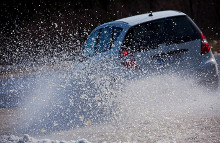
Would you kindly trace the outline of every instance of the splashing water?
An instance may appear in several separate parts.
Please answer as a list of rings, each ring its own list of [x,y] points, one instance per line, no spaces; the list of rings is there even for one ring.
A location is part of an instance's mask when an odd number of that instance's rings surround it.
[[[23,122],[20,122],[20,126],[23,128],[17,132],[22,131],[25,133],[41,133],[39,134],[32,134],[38,138],[49,138],[53,140],[76,140],[81,138],[85,138],[93,142],[104,142],[102,141],[115,142],[125,141],[132,142],[163,142],[206,141],[219,141],[219,129],[220,101],[219,90],[214,92],[199,86],[192,80],[183,78],[175,75],[159,75],[152,77],[146,77],[125,83],[121,91],[115,91],[117,94],[117,98],[113,98],[117,104],[114,111],[109,118],[112,118],[107,122],[100,122],[96,124],[92,122],[96,120],[86,120],[86,115],[82,116],[87,112],[91,112],[97,108],[92,108],[76,116],[75,112],[70,108],[71,102],[64,102],[63,98],[68,88],[67,89],[68,81],[64,84],[62,79],[71,78],[64,74],[60,77],[56,74],[49,75],[38,78],[39,88],[33,91],[33,95],[37,95],[37,98],[33,96],[32,101],[27,103],[21,116]],[[81,122],[76,126],[66,126],[73,122]],[[54,86],[55,84],[65,88],[65,90],[57,90],[57,86]],[[64,117],[72,117],[62,120],[56,120]],[[94,114],[91,118],[97,118],[97,114]],[[74,113],[78,120],[73,120]],[[56,127],[63,124],[62,129]],[[48,96],[55,92],[54,96]],[[23,130],[28,126],[29,126],[28,130]],[[83,107],[77,111],[82,111]],[[46,114],[48,118],[44,118]],[[51,133],[47,131],[51,129]],[[53,117],[49,114],[54,114]],[[52,128],[47,128],[52,126]]]
[[[94,93],[90,85],[83,88],[86,94],[73,90],[76,83],[72,80],[74,77],[69,66],[67,70],[61,70],[50,72],[45,71],[35,74],[34,77],[25,80],[32,83],[32,87],[23,107],[19,111],[17,115],[20,119],[17,126],[13,129],[13,133],[20,136],[23,134],[30,134],[38,138],[48,138],[52,140],[76,140],[85,138],[93,142],[105,141],[114,142],[126,141],[133,142],[163,142],[178,141],[182,142],[187,141],[220,141],[219,134],[220,99],[219,90],[213,92],[203,87],[198,86],[193,80],[174,75],[161,75],[145,77],[135,80],[125,82],[122,87],[114,91],[115,98],[107,98],[110,102],[105,102],[106,96],[106,86],[100,87],[99,96],[89,97]],[[113,102],[116,103],[111,106],[107,106]],[[103,111],[103,106],[108,109]],[[101,119],[104,115],[105,119]]]
[[[84,81],[74,80],[76,77],[76,75],[72,73],[71,65],[66,69],[61,70],[48,72],[44,71],[35,74],[29,78],[25,78],[21,81],[13,81],[19,87],[14,89],[19,91],[28,90],[20,110],[17,116],[19,118],[18,124],[13,131],[17,134],[23,134],[27,133],[33,135],[38,135],[47,134],[54,131],[67,130],[71,128],[86,126],[109,120],[114,117],[109,117],[110,112],[112,112],[110,107],[112,102],[108,96],[107,90],[99,85],[100,90],[95,90],[94,85],[90,84],[85,84],[88,82]],[[17,89],[21,86],[25,86],[31,84],[32,86],[26,89]],[[82,80],[86,79],[83,75]],[[97,79],[99,82],[101,80]]]
[[[196,85],[193,80],[187,80],[174,75],[160,75],[153,77],[149,77],[126,83],[123,89],[123,92],[118,92],[118,98],[115,99],[119,105],[117,106],[118,110],[112,114],[116,114],[115,118],[109,122],[102,122],[98,124],[88,124],[83,127],[59,131],[55,131],[49,134],[39,137],[42,138],[46,138],[62,140],[75,140],[81,138],[85,138],[93,142],[102,142],[106,141],[111,142],[118,142],[122,141],[135,142],[183,142],[188,141],[192,142],[197,141],[219,141],[219,130],[220,100],[219,91],[213,92]]]

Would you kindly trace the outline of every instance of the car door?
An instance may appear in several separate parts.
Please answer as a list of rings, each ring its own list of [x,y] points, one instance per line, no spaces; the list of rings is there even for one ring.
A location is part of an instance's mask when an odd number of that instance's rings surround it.
[[[114,48],[116,42],[122,30],[122,28],[114,26],[108,25],[107,26],[103,26],[93,31],[86,42],[82,50],[83,60],[83,62],[79,63],[77,67],[78,69],[78,77],[82,80],[80,80],[82,84],[86,85],[86,89],[90,88],[91,90],[89,91],[91,95],[96,95],[91,93],[93,92],[97,92],[97,88],[102,89],[106,89],[99,86],[104,86],[104,84],[111,78],[111,74],[110,72],[113,65],[112,66],[112,61],[114,61],[114,57],[112,53],[112,48]]]
[[[88,70],[86,71],[91,71],[91,72],[103,70],[108,66],[106,65],[108,62],[111,54],[109,54],[111,47],[112,49],[113,41],[113,27],[111,26],[107,26],[99,29],[94,32],[91,37],[87,40],[85,45],[83,49],[83,54],[86,59],[84,63],[83,64],[87,66],[85,68]]]

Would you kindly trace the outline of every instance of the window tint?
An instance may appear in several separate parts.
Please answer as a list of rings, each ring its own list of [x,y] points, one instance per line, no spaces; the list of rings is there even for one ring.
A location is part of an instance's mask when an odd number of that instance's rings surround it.
[[[100,52],[98,53],[109,50],[111,45],[112,39],[112,27],[106,27],[102,29],[100,34],[97,46],[98,50],[97,48],[97,52]]]
[[[122,30],[122,28],[118,27],[114,27],[113,30],[113,42],[115,42],[119,36]]]
[[[120,34],[122,30],[122,28],[118,27],[106,27],[102,29],[100,33],[100,35],[98,41],[97,48],[97,52],[99,52],[100,53],[108,50],[112,48],[111,47],[113,43],[114,42],[116,41]]]
[[[135,52],[136,51],[154,49],[152,48],[157,48],[159,44],[165,43],[169,45],[169,44],[185,42],[197,39],[199,39],[199,32],[185,16],[180,16],[178,17],[174,17],[163,19],[157,20],[150,22],[145,23],[132,27],[127,33],[124,40],[123,45],[129,48]]]
[[[93,33],[86,42],[84,48],[84,56],[89,56],[93,55],[98,52],[100,53],[108,50],[111,49],[112,44],[116,41],[120,34],[122,30],[123,29],[119,27],[115,27],[109,26],[110,27],[105,27],[98,30]]]
[[[84,48],[84,56],[89,56],[94,54],[95,52],[95,48],[99,32],[99,30],[98,30],[94,32],[89,38],[86,42]]]
[[[175,43],[176,41],[177,40],[188,41],[196,39],[195,34],[197,33],[196,31],[190,22],[186,17],[178,17],[174,18],[167,20],[166,26],[167,32],[167,36],[169,37],[168,40],[172,41],[173,39]],[[200,38],[199,36],[198,38]]]

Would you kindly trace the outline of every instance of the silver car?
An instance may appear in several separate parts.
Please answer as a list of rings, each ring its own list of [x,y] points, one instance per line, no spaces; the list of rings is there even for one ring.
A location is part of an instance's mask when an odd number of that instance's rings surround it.
[[[186,77],[193,78],[200,84],[216,89],[218,86],[218,77],[217,64],[209,45],[204,35],[194,22],[185,14],[181,12],[168,10],[170,11],[165,11],[155,12],[133,16],[121,19],[101,25],[94,29],[91,33],[82,49],[82,62],[77,65],[75,71],[86,71],[88,78],[92,79],[95,72],[100,77],[99,79],[104,79],[106,78],[111,81],[116,81],[120,78],[130,79],[141,75],[164,74],[169,74],[173,73],[186,76]],[[99,83],[102,80],[98,80]]]

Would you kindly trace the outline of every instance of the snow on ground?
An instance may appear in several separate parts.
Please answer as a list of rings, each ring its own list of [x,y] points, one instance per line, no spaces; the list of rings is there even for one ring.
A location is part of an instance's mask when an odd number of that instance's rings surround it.
[[[24,135],[23,137],[18,137],[13,135],[9,136],[3,135],[5,136],[0,136],[0,142],[3,143],[90,143],[87,140],[83,139],[76,141],[71,141],[65,142],[67,141],[61,141],[46,139],[42,139],[38,140],[33,138],[28,135]]]

